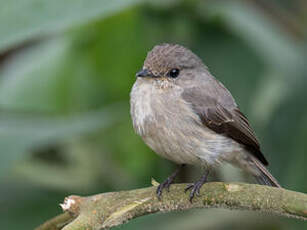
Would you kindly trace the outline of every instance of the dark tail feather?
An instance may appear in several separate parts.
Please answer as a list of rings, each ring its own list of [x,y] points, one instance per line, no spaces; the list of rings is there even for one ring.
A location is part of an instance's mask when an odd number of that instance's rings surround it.
[[[266,185],[274,187],[278,187],[281,188],[280,184],[277,181],[266,168],[264,165],[255,158],[253,157],[251,157],[251,159],[254,164],[259,171],[261,173],[258,175],[254,175],[256,179],[259,184]]]

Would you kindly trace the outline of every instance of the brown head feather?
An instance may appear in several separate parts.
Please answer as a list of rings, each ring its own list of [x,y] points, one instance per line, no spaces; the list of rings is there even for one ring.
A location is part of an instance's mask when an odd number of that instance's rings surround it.
[[[184,68],[192,68],[195,66],[203,65],[201,60],[192,52],[188,49],[180,45],[176,45],[164,43],[166,44],[156,45],[148,54],[145,60],[144,64],[144,68],[147,69],[156,76],[165,76],[170,69],[175,68],[181,69]]]

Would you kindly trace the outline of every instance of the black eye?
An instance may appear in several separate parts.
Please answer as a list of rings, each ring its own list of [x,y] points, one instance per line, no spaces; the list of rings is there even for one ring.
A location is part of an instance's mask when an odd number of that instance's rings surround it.
[[[176,68],[173,69],[169,71],[171,72],[168,73],[169,77],[174,78],[178,77],[178,76],[180,72],[180,70]]]

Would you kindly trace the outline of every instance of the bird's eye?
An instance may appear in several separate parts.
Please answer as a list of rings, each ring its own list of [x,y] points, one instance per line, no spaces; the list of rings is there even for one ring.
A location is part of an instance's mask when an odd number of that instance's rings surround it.
[[[171,69],[169,73],[168,72],[169,77],[174,78],[178,77],[178,76],[180,72],[180,70],[176,68],[172,69]]]

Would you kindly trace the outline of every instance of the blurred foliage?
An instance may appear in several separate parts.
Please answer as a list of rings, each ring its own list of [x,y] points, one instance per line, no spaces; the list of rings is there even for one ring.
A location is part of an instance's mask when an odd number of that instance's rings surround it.
[[[306,51],[307,5],[304,0],[260,1],[181,1],[177,0],[135,1],[131,0],[107,1],[66,0],[62,1],[32,0],[20,1],[0,1],[0,210],[0,221],[4,229],[30,229],[62,211],[56,206],[67,195],[73,193],[86,194],[148,186],[152,177],[160,181],[172,171],[173,165],[150,151],[133,131],[129,114],[129,93],[134,80],[135,72],[140,69],[147,52],[156,44],[164,42],[180,43],[190,48],[202,58],[212,73],[228,87],[257,132],[266,156],[271,163],[270,169],[284,187],[303,192],[307,191],[306,171],[307,127],[307,75]],[[212,210],[202,210],[190,212],[148,216],[137,219],[120,228],[127,229],[154,227],[164,229],[301,229],[307,226],[299,221],[276,218],[268,218],[261,214]],[[235,180],[243,179],[235,169],[226,167],[217,174],[220,179]],[[187,170],[182,177],[191,180],[192,171]]]

